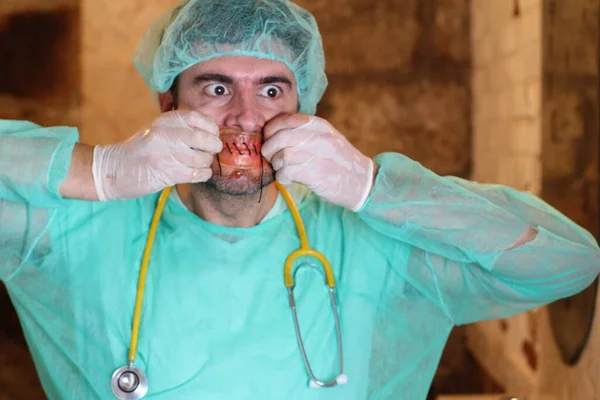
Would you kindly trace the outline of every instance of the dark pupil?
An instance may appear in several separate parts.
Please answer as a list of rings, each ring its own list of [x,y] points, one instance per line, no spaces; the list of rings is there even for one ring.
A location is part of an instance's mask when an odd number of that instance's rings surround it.
[[[215,89],[216,94],[219,95],[223,95],[225,92],[225,90],[223,86],[217,86]]]
[[[273,88],[272,88],[268,90],[268,93],[267,91],[269,97],[275,97],[277,94],[277,90]]]

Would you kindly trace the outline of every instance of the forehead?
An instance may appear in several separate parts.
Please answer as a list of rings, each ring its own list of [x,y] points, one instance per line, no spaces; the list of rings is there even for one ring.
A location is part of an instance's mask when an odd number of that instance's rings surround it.
[[[242,80],[256,81],[269,76],[278,76],[288,78],[296,86],[295,76],[284,63],[277,61],[247,56],[221,56],[196,64],[181,73],[183,77],[193,78],[198,75],[210,73],[225,75],[232,78],[237,81]]]

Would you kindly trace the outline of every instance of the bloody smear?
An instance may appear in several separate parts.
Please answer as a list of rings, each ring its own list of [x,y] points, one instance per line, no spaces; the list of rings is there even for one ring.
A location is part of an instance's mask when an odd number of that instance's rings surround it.
[[[220,133],[220,138],[223,143],[223,150],[219,153],[218,158],[221,165],[225,167],[235,167],[243,169],[257,168],[261,168],[261,160],[266,163],[266,160],[262,160],[261,150],[263,138],[261,133],[250,133],[228,129],[222,129]]]
[[[263,135],[259,132],[253,132],[251,133],[225,128],[220,129],[220,138],[223,144],[223,148],[221,152],[214,157],[219,169],[218,175],[222,178],[237,180],[239,179],[256,180],[260,182],[260,194],[258,200],[259,204],[262,198],[263,186],[263,181],[265,169],[272,170],[271,166],[262,155],[261,151],[263,140]]]

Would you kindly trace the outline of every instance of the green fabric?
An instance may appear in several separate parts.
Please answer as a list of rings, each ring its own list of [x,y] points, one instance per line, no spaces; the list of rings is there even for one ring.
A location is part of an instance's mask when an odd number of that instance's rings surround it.
[[[282,272],[284,260],[299,244],[296,228],[281,199],[263,222],[252,228],[229,228],[208,223],[187,210],[174,192],[165,207],[149,267],[136,366],[143,368],[149,377],[149,399],[395,399],[425,399],[449,333],[454,325],[486,319],[509,317],[587,288],[600,270],[600,252],[594,238],[540,200],[498,185],[480,185],[455,178],[438,176],[400,154],[388,153],[377,156],[380,169],[373,192],[358,214],[325,202],[297,184],[291,187],[306,227],[310,244],[329,257],[337,279],[347,385],[329,389],[311,389],[297,343]],[[73,128],[46,129],[23,122],[0,120],[0,272],[17,311],[48,399],[110,399],[112,371],[126,363],[139,267],[158,193],[129,201],[93,202],[61,199],[57,189],[71,162],[67,152],[77,137]],[[312,366],[319,379],[331,379],[338,374],[335,326],[321,270],[307,267],[297,270],[295,291],[301,327]],[[540,231],[536,239],[525,245],[506,251],[529,223]]]

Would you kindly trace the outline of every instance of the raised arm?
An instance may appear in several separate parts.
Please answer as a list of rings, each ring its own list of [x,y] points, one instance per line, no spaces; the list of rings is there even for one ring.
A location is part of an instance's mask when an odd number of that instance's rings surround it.
[[[458,322],[471,322],[475,320],[504,317],[539,306],[576,293],[586,288],[600,272],[600,249],[592,235],[537,197],[504,186],[480,184],[453,177],[441,177],[401,154],[387,153],[375,158],[380,167],[371,195],[358,214],[371,227],[387,236],[408,244],[406,254],[399,256],[397,267],[400,273],[444,308]]]

